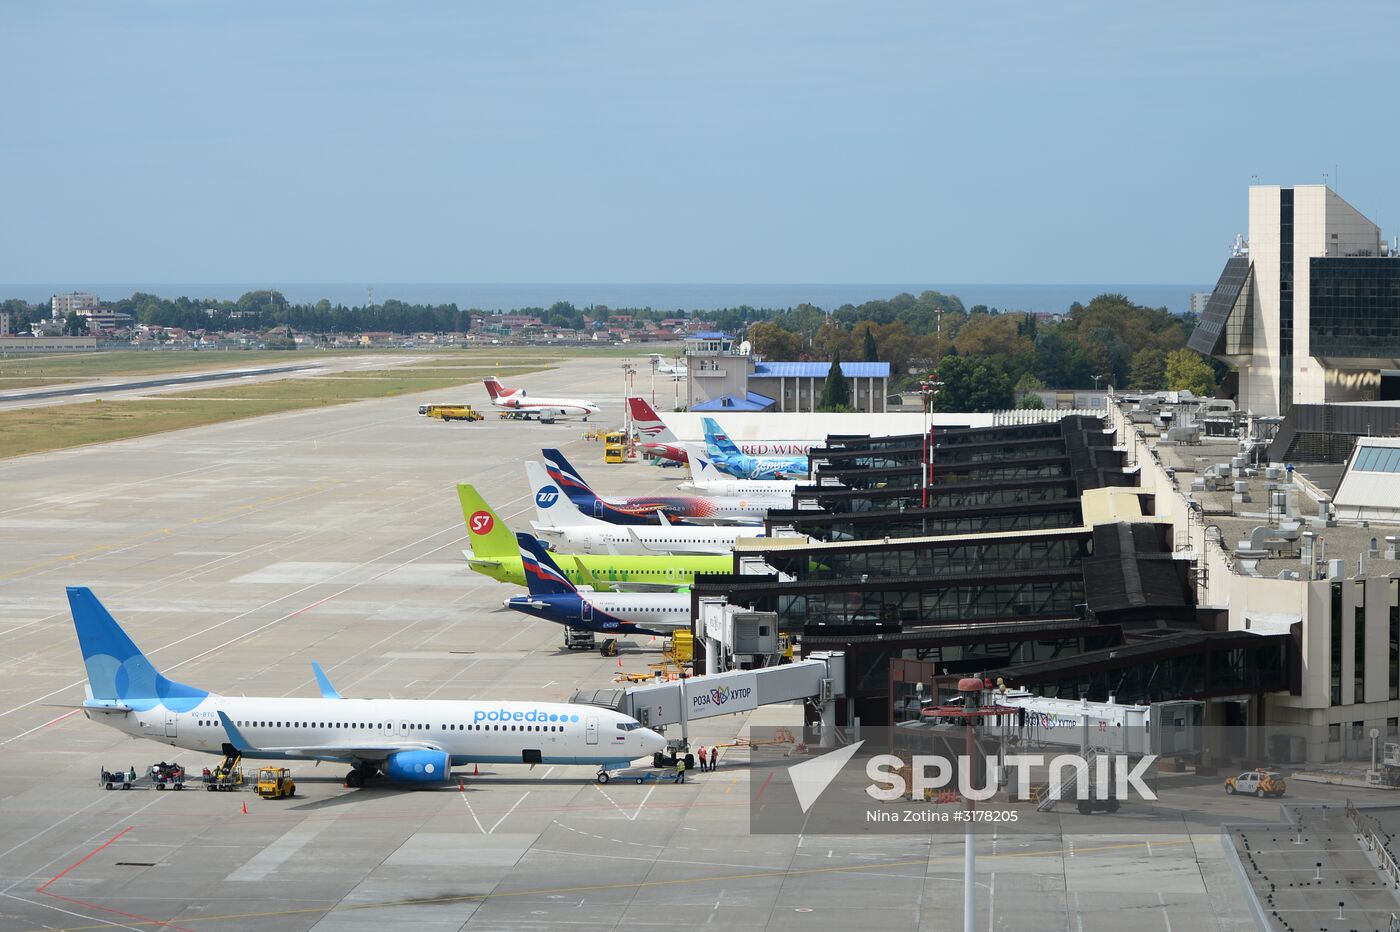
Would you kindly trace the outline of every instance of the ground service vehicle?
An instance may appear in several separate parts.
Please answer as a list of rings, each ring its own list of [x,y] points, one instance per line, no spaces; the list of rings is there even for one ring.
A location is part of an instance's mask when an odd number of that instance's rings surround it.
[[[240,766],[241,756],[235,755],[227,758],[211,772],[206,770],[202,778],[206,790],[211,792],[218,791],[223,792],[236,790],[241,787],[244,781],[243,773]]]
[[[437,418],[445,422],[450,422],[456,420],[464,420],[468,422],[484,420],[484,416],[469,405],[461,405],[459,406],[437,406],[428,413],[429,417]]]
[[[626,438],[624,433],[620,431],[615,431],[604,434],[604,450],[605,454],[604,461],[608,464],[626,462]]]
[[[110,772],[105,769],[101,771],[100,783],[109,791],[119,787],[124,790],[130,790],[136,779],[134,771],[120,771]]]
[[[430,403],[418,406],[418,414],[421,416],[431,416],[436,409],[448,408],[471,407],[467,404],[453,403]]]
[[[593,650],[596,646],[594,632],[572,627],[565,627],[564,636],[564,645],[567,650]]]
[[[1261,798],[1267,796],[1282,797],[1286,791],[1286,782],[1280,773],[1273,771],[1256,771],[1243,772],[1237,776],[1226,778],[1224,786],[1227,794],[1250,794]]]
[[[259,797],[266,799],[289,798],[295,796],[295,785],[289,769],[264,767],[259,769],[259,776],[256,790]]]

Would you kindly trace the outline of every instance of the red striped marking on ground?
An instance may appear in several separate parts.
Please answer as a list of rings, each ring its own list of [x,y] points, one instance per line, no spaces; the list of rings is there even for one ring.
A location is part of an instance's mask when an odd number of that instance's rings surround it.
[[[49,887],[79,867],[133,830],[134,826],[128,826],[38,887],[35,892],[39,894],[87,909],[108,913],[132,920],[184,932],[192,931],[176,925],[149,917],[127,912],[50,892]]]

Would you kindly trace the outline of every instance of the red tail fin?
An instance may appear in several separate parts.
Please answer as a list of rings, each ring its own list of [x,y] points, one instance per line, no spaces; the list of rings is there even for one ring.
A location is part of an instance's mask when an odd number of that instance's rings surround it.
[[[492,376],[484,379],[484,384],[491,399],[497,399],[501,394],[502,385],[496,377]]]

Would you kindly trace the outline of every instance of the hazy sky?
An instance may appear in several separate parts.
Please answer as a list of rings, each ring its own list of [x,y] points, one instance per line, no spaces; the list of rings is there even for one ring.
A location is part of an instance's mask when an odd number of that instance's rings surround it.
[[[1034,3],[616,2],[375,3],[12,1],[0,5],[0,282],[131,281],[222,282],[1213,282],[1245,217],[1249,181],[1315,183],[1340,166],[1340,193],[1392,234],[1400,227],[1400,189],[1391,170],[1400,149],[1399,22],[1393,3]]]

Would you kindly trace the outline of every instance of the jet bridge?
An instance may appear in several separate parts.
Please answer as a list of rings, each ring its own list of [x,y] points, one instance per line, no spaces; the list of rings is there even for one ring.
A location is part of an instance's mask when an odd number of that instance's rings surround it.
[[[656,728],[679,724],[685,738],[689,721],[716,716],[751,711],[760,706],[802,700],[814,700],[822,705],[822,746],[834,745],[835,699],[844,695],[845,657],[842,652],[815,652],[806,659],[789,664],[749,670],[740,670],[647,684],[625,689],[583,690],[576,692],[570,701],[610,708],[632,716],[645,726]]]

